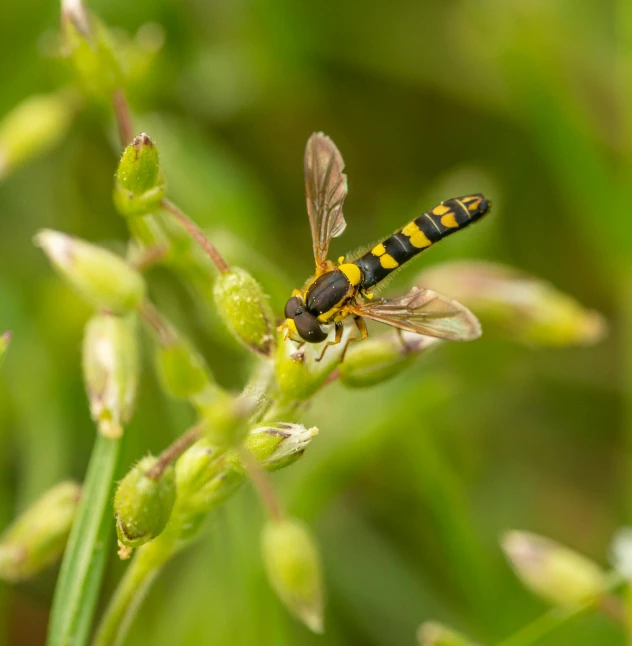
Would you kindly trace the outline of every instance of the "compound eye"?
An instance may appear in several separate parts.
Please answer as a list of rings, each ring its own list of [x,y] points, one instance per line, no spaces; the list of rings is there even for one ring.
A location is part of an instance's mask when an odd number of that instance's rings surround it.
[[[285,317],[289,319],[293,319],[296,315],[301,313],[302,308],[302,304],[298,297],[295,296],[290,298],[287,302],[285,306]]]
[[[316,318],[306,312],[304,312],[294,317],[294,320],[297,330],[302,339],[310,343],[318,343],[325,340],[328,335],[322,329]]]

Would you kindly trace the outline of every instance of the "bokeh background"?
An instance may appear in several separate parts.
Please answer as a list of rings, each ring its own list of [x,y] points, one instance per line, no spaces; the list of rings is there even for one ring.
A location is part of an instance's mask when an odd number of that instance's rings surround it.
[[[331,246],[334,257],[378,239],[443,198],[482,190],[495,201],[491,217],[428,252],[391,285],[394,291],[411,283],[419,270],[445,260],[475,258],[501,261],[548,280],[609,319],[611,330],[607,340],[590,348],[533,348],[488,334],[474,344],[443,346],[395,380],[362,392],[333,385],[316,397],[306,419],[322,430],[302,460],[273,480],[289,510],[312,526],[322,548],[329,599],[326,636],[314,636],[287,615],[266,582],[258,551],[263,511],[247,486],[217,513],[204,539],[172,562],[155,585],[130,633],[129,644],[400,646],[414,643],[416,627],[427,618],[445,621],[484,643],[494,643],[545,611],[546,606],[523,589],[504,560],[497,539],[508,528],[530,529],[565,543],[605,564],[613,531],[626,522],[625,397],[630,388],[620,364],[625,326],[619,322],[630,294],[626,258],[632,251],[632,227],[623,164],[631,148],[622,102],[628,54],[616,32],[627,16],[626,2],[595,0],[403,0],[397,3],[171,0],[96,0],[88,4],[138,52],[137,69],[128,92],[137,131],[146,131],[158,144],[172,199],[210,231],[222,253],[256,273],[280,315],[285,299],[313,270],[302,174],[302,153],[310,132],[322,129],[336,141],[345,158],[350,188],[346,204],[347,232]],[[31,238],[42,226],[67,231],[122,252],[129,236],[110,199],[118,152],[116,129],[108,109],[87,102],[54,148],[0,181],[0,327],[15,331],[0,377],[0,527],[51,484],[69,476],[82,480],[94,435],[81,380],[80,341],[89,310],[54,274]],[[51,0],[5,4],[0,23],[0,116],[32,94],[51,92],[73,83],[71,72],[55,53],[59,5]],[[150,275],[153,298],[202,349],[221,384],[239,389],[253,361],[228,338],[206,303],[175,273],[155,269]],[[138,410],[128,432],[126,464],[167,445],[193,418],[190,409],[163,396],[146,352]],[[0,644],[26,646],[43,643],[55,571],[13,588],[0,583]],[[624,644],[622,633],[601,616],[587,615],[562,628],[540,643],[579,646]],[[124,567],[112,556],[103,598],[109,597]]]

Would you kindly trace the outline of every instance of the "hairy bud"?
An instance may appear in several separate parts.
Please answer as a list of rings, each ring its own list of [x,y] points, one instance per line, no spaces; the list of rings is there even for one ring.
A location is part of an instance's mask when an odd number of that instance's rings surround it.
[[[117,209],[123,216],[145,215],[159,209],[161,200],[165,194],[165,183],[160,168],[158,151],[148,135],[143,133],[137,137],[125,148],[117,170],[114,194],[114,202]]]
[[[214,287],[214,297],[217,308],[226,325],[237,340],[253,351],[265,356],[269,356],[273,350],[275,341],[274,318],[267,298],[258,282],[245,270],[238,268],[232,268],[217,277]]]
[[[274,471],[288,466],[296,461],[302,456],[310,442],[318,434],[318,429],[314,427],[307,429],[302,425],[277,422],[259,426],[250,431],[245,441],[245,446],[253,455],[261,467],[269,471]]]
[[[157,457],[147,456],[139,461],[121,481],[116,491],[114,505],[117,533],[120,542],[127,547],[136,548],[157,537],[164,529],[170,517],[176,497],[175,472],[173,466],[168,466],[156,477],[152,475],[152,467],[156,466]]]
[[[42,230],[35,238],[35,243],[42,248],[57,271],[88,300],[92,302],[96,307],[120,314],[136,309],[143,300],[145,293],[145,286],[142,276],[121,258],[106,250],[66,234],[50,230]]]

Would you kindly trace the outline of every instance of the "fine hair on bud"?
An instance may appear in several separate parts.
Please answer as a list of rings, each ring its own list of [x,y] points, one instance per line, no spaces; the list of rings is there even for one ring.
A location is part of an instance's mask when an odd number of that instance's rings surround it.
[[[154,476],[152,470],[156,465],[158,459],[153,456],[147,456],[139,461],[120,482],[116,491],[114,505],[117,533],[120,542],[127,547],[136,548],[157,537],[164,529],[171,515],[176,497],[175,471],[173,466],[169,465],[162,469],[158,476]]]

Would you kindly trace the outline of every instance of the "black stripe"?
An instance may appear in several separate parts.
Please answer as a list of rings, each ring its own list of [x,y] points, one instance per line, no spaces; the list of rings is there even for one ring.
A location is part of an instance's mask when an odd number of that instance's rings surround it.
[[[397,262],[400,265],[411,259],[413,257],[421,250],[413,247],[408,237],[401,233],[395,233],[383,242],[386,252],[390,254]]]
[[[432,243],[437,242],[442,239],[443,235],[440,229],[434,224],[434,220],[429,212],[423,214],[414,220],[415,223],[418,227]],[[430,219],[426,216],[430,214]]]
[[[360,286],[363,288],[368,288],[373,286],[385,278],[392,270],[381,266],[379,258],[370,252],[369,252],[354,262],[360,269],[362,273],[362,277]]]

